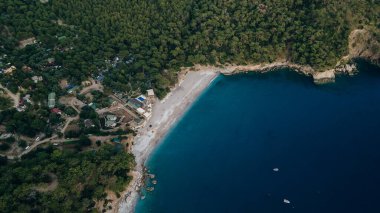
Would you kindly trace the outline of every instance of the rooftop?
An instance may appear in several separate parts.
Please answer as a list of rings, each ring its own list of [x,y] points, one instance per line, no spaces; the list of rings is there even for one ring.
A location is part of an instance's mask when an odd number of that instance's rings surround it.
[[[147,89],[147,95],[150,96],[154,96],[155,94],[154,95],[154,90],[153,89],[149,89],[148,91]]]

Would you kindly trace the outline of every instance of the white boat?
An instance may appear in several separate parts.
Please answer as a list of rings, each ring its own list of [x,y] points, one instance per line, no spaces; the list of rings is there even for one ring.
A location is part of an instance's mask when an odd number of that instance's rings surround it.
[[[290,201],[286,199],[283,199],[283,202],[286,204],[290,204]]]
[[[278,172],[279,170],[279,168],[274,168],[273,171]]]

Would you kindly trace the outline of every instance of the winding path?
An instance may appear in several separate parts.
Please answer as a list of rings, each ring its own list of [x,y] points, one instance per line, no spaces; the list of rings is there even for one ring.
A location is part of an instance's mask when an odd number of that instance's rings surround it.
[[[16,109],[18,105],[20,100],[20,93],[15,94],[13,93],[5,87],[3,87],[0,83],[0,88],[4,90],[8,96],[12,99],[14,103],[13,104]]]

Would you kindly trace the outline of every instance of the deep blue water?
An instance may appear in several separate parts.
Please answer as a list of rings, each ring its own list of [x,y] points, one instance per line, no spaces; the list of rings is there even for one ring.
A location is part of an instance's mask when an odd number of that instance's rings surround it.
[[[319,213],[334,212],[380,212],[380,71],[362,63],[360,74],[354,77],[340,77],[335,84],[319,86],[314,85],[311,79],[292,72],[273,72],[266,74],[245,74],[218,78],[208,90],[198,99],[152,155],[146,166],[157,176],[158,183],[154,192],[148,194],[145,200],[139,201],[136,211],[139,213],[152,212],[156,213],[243,212],[265,213],[278,212]],[[290,200],[291,204],[282,203],[284,198]],[[274,167],[279,167],[279,172],[272,171]]]

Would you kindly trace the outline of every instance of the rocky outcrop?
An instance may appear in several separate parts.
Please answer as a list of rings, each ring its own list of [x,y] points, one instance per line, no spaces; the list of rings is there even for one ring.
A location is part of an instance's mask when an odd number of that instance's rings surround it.
[[[335,82],[335,69],[331,69],[323,72],[314,72],[313,74],[313,78],[315,83],[318,84],[332,83]]]
[[[347,57],[345,58],[349,60],[355,58],[362,58],[370,61],[375,64],[380,65],[380,43],[371,31],[372,30],[366,29],[356,29],[351,32],[349,38],[349,53]]]
[[[340,74],[347,74],[351,76],[356,74],[358,71],[356,65],[357,64],[353,64],[349,63],[348,64],[342,65],[337,66],[335,69],[335,73]]]

